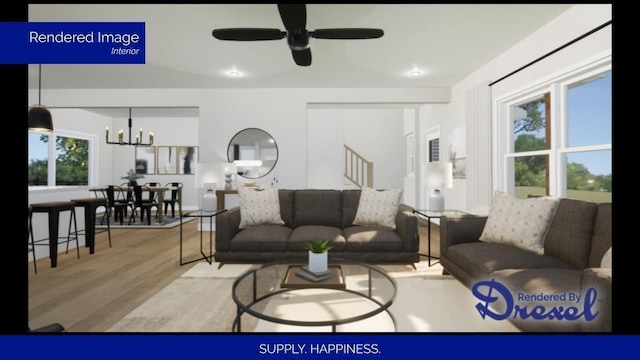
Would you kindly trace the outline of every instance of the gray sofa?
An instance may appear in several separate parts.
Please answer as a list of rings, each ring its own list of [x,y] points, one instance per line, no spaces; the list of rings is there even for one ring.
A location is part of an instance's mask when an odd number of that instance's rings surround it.
[[[527,332],[612,332],[611,268],[601,268],[601,262],[604,255],[611,246],[612,220],[612,207],[610,203],[600,204],[568,199],[561,199],[544,241],[544,255],[539,255],[508,245],[478,241],[488,217],[469,215],[441,218],[441,262],[445,272],[450,273],[470,289],[474,290],[474,284],[488,284],[492,279],[505,286],[512,295],[514,302],[509,307],[501,296],[491,305],[494,316],[508,316],[508,320],[521,330]],[[526,314],[536,311],[547,314],[556,306],[575,307],[580,314],[587,308],[589,313],[597,313],[595,319],[585,320],[587,316],[580,316],[576,319],[549,319],[547,315],[538,320],[533,316],[523,319],[523,314],[513,310],[515,306],[526,307]],[[585,301],[585,295],[590,288],[594,288],[598,298]],[[577,294],[583,296],[580,303],[568,298]],[[555,299],[541,298],[539,294],[546,295],[559,294]],[[485,300],[474,293],[481,306],[486,304]],[[479,286],[476,290],[481,294],[489,290]],[[500,294],[495,288],[493,295]],[[585,302],[594,304],[585,306]]]
[[[303,244],[312,241],[317,236],[328,240],[333,247],[330,251],[329,258],[336,257],[372,263],[413,263],[419,261],[419,239],[417,219],[412,212],[413,208],[400,204],[396,219],[396,230],[391,230],[373,226],[363,226],[353,225],[360,197],[361,190],[291,190],[279,189],[280,214],[285,225],[261,225],[239,230],[241,207],[234,207],[216,217],[215,260],[222,263],[242,262],[257,263],[304,256],[308,253]]]

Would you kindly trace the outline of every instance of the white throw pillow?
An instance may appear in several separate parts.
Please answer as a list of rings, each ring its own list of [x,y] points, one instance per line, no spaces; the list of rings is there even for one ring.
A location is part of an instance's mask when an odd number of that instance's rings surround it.
[[[358,207],[355,219],[353,225],[373,225],[383,227],[389,229],[396,229],[395,221],[399,206],[402,193],[402,189],[393,189],[380,191],[370,188],[362,188]]]
[[[480,237],[480,241],[510,245],[541,255],[544,253],[544,240],[550,224],[557,209],[560,199],[556,197],[542,197],[519,199],[507,193],[496,191],[487,221]]]
[[[601,261],[601,267],[604,268],[612,268],[612,248],[610,247],[604,255]]]
[[[280,214],[280,210],[278,190],[274,188],[261,190],[252,188],[240,187],[238,191],[240,207],[240,223],[239,228],[244,229],[248,227],[260,225],[271,224],[279,225],[284,224]]]

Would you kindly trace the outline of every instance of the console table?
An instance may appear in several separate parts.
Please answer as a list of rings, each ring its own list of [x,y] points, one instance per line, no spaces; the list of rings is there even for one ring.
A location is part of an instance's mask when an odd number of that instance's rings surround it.
[[[225,196],[228,194],[238,194],[238,190],[236,189],[218,189],[216,191],[217,205],[217,210],[221,210],[225,209]]]

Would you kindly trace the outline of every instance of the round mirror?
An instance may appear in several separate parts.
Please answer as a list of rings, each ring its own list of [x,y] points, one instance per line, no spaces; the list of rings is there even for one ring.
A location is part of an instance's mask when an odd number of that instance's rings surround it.
[[[255,179],[263,177],[273,170],[276,164],[278,157],[278,150],[276,142],[271,135],[262,129],[254,128],[248,128],[238,132],[230,141],[227,154],[229,162],[235,163],[238,175],[250,179]]]

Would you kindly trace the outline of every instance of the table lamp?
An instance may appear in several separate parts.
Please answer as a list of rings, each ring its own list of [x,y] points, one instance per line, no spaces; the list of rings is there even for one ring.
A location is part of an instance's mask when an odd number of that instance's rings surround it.
[[[444,204],[445,200],[444,197],[441,193],[440,189],[447,188],[452,188],[453,184],[453,178],[452,174],[453,170],[452,163],[449,162],[445,163],[428,162],[423,168],[423,186],[433,189],[429,197],[429,203],[428,210],[442,212],[445,208]]]

